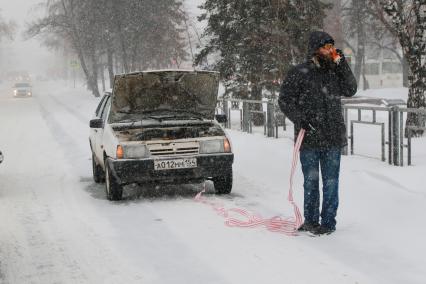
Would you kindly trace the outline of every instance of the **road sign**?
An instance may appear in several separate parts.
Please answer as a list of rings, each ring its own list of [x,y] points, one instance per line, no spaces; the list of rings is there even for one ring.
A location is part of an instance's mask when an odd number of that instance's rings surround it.
[[[78,68],[79,66],[79,64],[77,60],[71,60],[70,62],[70,66],[73,68]]]

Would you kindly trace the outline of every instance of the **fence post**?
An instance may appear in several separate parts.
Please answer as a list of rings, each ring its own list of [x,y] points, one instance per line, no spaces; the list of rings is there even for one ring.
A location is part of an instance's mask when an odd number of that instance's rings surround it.
[[[249,106],[247,102],[243,102],[243,119],[242,128],[243,132],[249,132],[249,128],[250,118],[249,119],[250,111]]]
[[[402,166],[404,165],[404,161],[403,157],[404,153],[404,142],[403,137],[404,139],[403,130],[403,118],[404,116],[402,111],[397,113],[400,115],[399,116],[399,127],[400,151],[400,166]]]
[[[346,132],[346,143],[349,137],[348,136],[348,109],[344,108],[343,107],[344,116],[344,120]],[[342,152],[343,155],[348,155],[348,145],[347,145],[343,147]]]
[[[286,131],[287,130],[286,123],[286,116],[287,115],[283,114],[283,131]]]
[[[267,135],[269,137],[274,137],[274,115],[275,117],[274,110],[274,104],[270,101],[268,101],[267,106],[267,130],[268,128]]]
[[[408,155],[407,160],[408,166],[411,166],[411,140],[412,132],[410,128],[407,129],[408,135],[408,140],[407,144],[409,145],[407,145],[408,151],[407,149],[408,154],[406,155]]]
[[[252,117],[252,113],[253,112],[249,111],[249,129],[248,133],[253,133],[253,124]]]
[[[392,138],[393,158],[393,165],[398,166],[399,166],[399,150],[400,146],[399,137],[399,114],[398,107],[394,106],[393,108],[392,106]]]
[[[353,125],[354,125],[353,121],[351,121],[350,126],[350,145],[351,150],[350,152],[352,156],[354,153],[354,129]]]
[[[267,112],[264,111],[263,114],[264,130],[264,135],[267,136]]]
[[[392,110],[390,109],[388,109],[388,161],[391,166],[393,162],[392,151],[393,148],[392,143]]]
[[[239,109],[240,115],[240,130],[243,131],[243,110],[241,109]]]
[[[231,108],[228,108],[228,117],[227,122],[229,130],[230,129],[232,128],[231,125]]]
[[[228,107],[228,102],[224,97],[223,99],[223,113],[228,116],[228,114],[229,116]],[[227,122],[226,124],[225,122],[225,127],[228,128],[230,127],[228,127],[230,124],[229,117],[228,117]]]
[[[381,127],[381,139],[382,155],[382,161],[386,162],[385,147],[385,124],[383,123]]]

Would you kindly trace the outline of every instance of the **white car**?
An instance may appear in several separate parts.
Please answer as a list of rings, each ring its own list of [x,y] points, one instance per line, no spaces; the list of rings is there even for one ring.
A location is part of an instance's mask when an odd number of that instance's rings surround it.
[[[112,93],[107,93],[102,99],[95,112],[95,116],[90,122],[90,145],[92,152],[93,175],[95,182],[105,181],[107,198],[111,200],[120,200],[122,196],[123,186],[132,183],[144,184],[149,183],[197,183],[207,180],[212,180],[217,194],[226,194],[231,192],[233,179],[232,166],[234,158],[230,142],[218,120],[223,120],[224,117],[215,116],[215,111],[219,82],[218,72],[198,71],[165,70],[133,73],[115,76]]]
[[[32,97],[32,87],[30,83],[24,82],[18,82],[20,83],[15,83],[13,87],[13,93],[14,97]]]

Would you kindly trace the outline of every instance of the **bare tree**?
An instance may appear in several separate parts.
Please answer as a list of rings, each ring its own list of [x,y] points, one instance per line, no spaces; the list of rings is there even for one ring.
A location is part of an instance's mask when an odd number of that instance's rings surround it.
[[[44,4],[47,9],[46,16],[30,24],[27,29],[27,35],[31,37],[40,35],[45,38],[54,35],[70,45],[79,60],[87,81],[87,86],[95,96],[100,96],[98,84],[100,78],[104,87],[104,69],[107,67],[111,84],[115,72],[122,71],[129,72],[141,69],[170,67],[175,62],[179,62],[187,57],[182,25],[185,18],[180,11],[181,1],[176,0],[46,0]]]
[[[377,15],[390,32],[397,37],[402,48],[404,56],[407,62],[409,69],[409,93],[407,105],[411,108],[426,108],[426,15],[426,0],[369,0],[374,6]],[[421,115],[413,114],[409,114],[406,123],[407,126],[416,126],[421,127],[425,125],[425,119]],[[416,131],[416,135],[422,135],[424,131]]]
[[[13,40],[16,29],[16,24],[12,21],[6,22],[0,15],[0,40],[3,38],[7,38],[11,40]]]

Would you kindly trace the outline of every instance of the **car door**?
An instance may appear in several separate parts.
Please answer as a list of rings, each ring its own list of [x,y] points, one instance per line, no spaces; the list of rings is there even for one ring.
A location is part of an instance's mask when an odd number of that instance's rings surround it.
[[[103,146],[104,148],[103,142],[104,144],[103,138],[104,130],[106,122],[110,107],[110,96],[106,96],[105,103],[102,108],[100,114],[100,118],[102,118],[104,126],[103,128],[95,129],[97,130],[95,135],[96,139],[96,144],[95,148],[96,154],[97,157],[99,162],[103,162],[103,153],[104,151]]]
[[[96,158],[100,161],[98,156],[97,153],[98,152],[96,148],[97,146],[98,134],[100,130],[99,128],[90,128],[90,133],[89,137],[91,145],[92,152],[96,155]],[[109,96],[105,95],[104,95],[97,107],[95,113],[95,117],[94,115],[93,119],[97,119],[101,118],[101,115],[106,103],[107,97]]]

